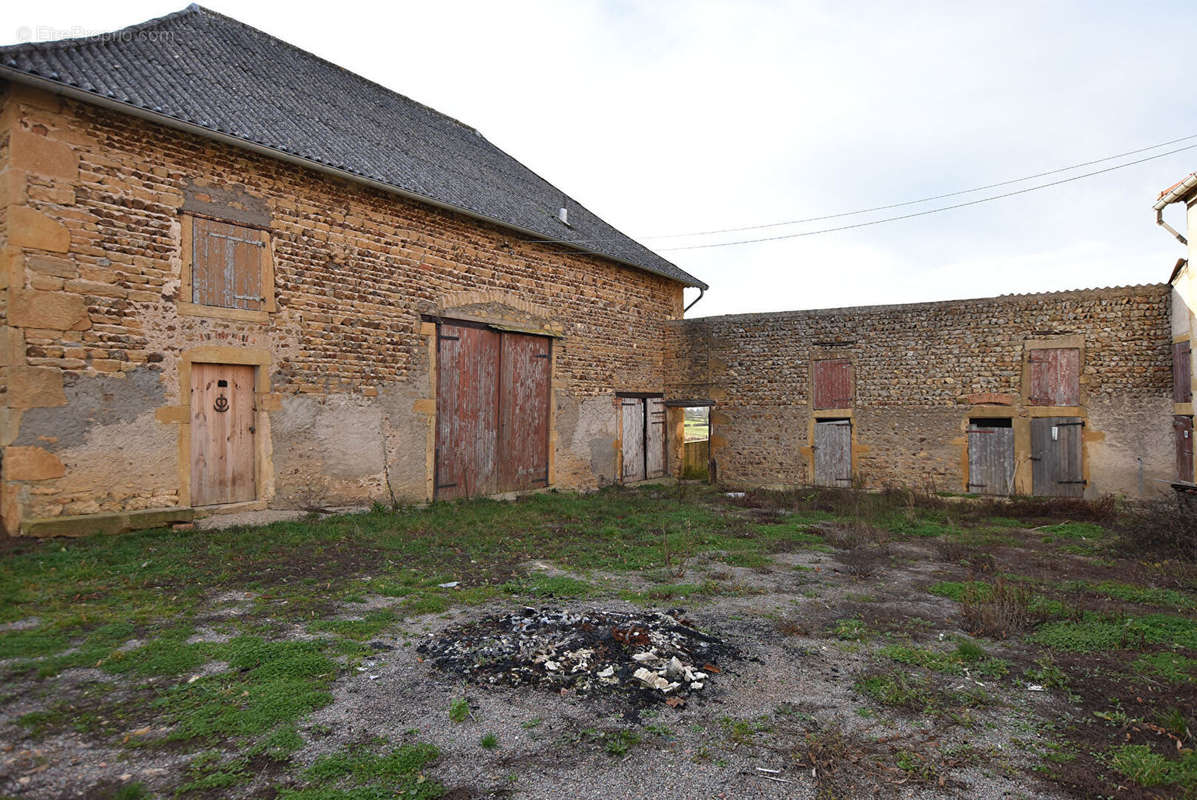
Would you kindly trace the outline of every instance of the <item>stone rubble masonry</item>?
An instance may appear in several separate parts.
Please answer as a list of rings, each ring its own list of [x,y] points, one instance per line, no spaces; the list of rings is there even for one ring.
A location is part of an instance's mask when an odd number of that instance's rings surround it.
[[[1082,416],[1086,422],[1084,450],[1089,494],[1139,492],[1141,457],[1145,495],[1155,493],[1172,475],[1168,286],[1152,285],[931,303],[712,317],[670,322],[667,340],[667,394],[674,399],[712,399],[712,450],[720,481],[743,486],[808,484],[811,480],[811,360],[845,357],[853,362],[856,383],[853,407],[842,411],[854,420],[854,474],[868,486],[902,485],[954,491],[967,491],[966,426],[971,416],[1006,416],[1015,419],[1020,489],[1029,491],[1028,419],[1032,415]],[[1027,402],[1026,356],[1030,347],[1053,345],[1082,349],[1081,408],[1037,409]]]
[[[662,391],[664,323],[681,316],[681,284],[597,257],[538,243],[489,224],[122,114],[14,84],[0,86],[0,444],[4,449],[0,512],[8,533],[75,530],[84,534],[146,509],[188,508],[189,363],[196,361],[247,363],[258,368],[258,508],[425,500],[430,497],[435,387],[435,330],[428,317],[452,316],[504,322],[554,333],[551,459],[554,486],[589,489],[615,479],[618,425],[615,391]],[[267,226],[278,309],[257,321],[181,312],[183,213],[223,214],[230,219]],[[37,526],[36,520],[69,518],[80,523]]]

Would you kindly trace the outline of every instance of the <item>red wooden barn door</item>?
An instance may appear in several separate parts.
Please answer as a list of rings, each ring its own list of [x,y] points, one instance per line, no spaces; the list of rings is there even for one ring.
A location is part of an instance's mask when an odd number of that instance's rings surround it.
[[[551,360],[551,340],[546,337],[498,331],[479,324],[442,322],[438,331],[438,373],[435,469],[435,497],[439,499],[478,496],[543,487],[548,483],[548,457]]]
[[[438,332],[438,376],[435,487],[435,497],[443,499],[491,494],[497,491],[497,462],[496,453],[500,387],[499,380],[500,335],[484,327],[442,323]]]
[[[549,398],[551,362],[551,340],[546,337],[504,332],[502,336],[500,415],[498,454],[500,491],[524,490],[548,485],[548,469]]]

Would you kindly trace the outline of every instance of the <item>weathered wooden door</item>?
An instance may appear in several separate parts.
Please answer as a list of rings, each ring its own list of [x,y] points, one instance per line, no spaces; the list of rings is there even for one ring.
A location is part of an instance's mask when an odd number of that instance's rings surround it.
[[[442,499],[492,494],[497,491],[497,456],[500,385],[499,363],[501,339],[497,332],[481,326],[443,323],[438,328],[437,405],[435,459],[435,496]]]
[[[1193,435],[1193,417],[1177,415],[1174,420],[1177,480],[1189,482],[1194,482]]]
[[[650,479],[660,477],[665,474],[665,447],[666,415],[664,402],[663,398],[647,398],[646,403],[647,418],[646,429],[645,458],[646,464],[646,477]]]
[[[1014,472],[1015,468],[1013,427],[1011,419],[977,419],[970,422],[968,430],[968,449],[969,465],[968,490],[975,493],[997,495],[1008,495],[1013,493]]]
[[[1031,429],[1032,490],[1034,495],[1047,496],[1083,496],[1085,485],[1083,474],[1083,419],[1068,417],[1032,418]]]
[[[646,476],[645,448],[645,407],[644,400],[640,398],[621,398],[622,472],[622,481],[629,482],[644,480]]]
[[[194,363],[191,367],[190,411],[191,503],[197,506],[242,502],[256,499],[255,459],[254,437],[255,433],[254,370],[253,366]]]
[[[817,420],[815,424],[814,445],[814,476],[816,485],[846,487],[852,484],[851,433],[851,421],[846,419]]]
[[[549,399],[551,363],[551,340],[546,337],[503,332],[500,361],[501,383],[498,456],[500,491],[524,490],[546,486],[548,481]]]

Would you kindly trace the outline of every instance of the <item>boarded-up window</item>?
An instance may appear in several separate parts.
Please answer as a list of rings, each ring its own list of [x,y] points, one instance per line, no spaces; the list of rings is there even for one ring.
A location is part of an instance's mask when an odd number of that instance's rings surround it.
[[[1173,399],[1175,403],[1186,403],[1192,401],[1191,384],[1191,350],[1189,341],[1176,342],[1173,346]]]
[[[831,359],[814,362],[813,376],[814,382],[814,408],[819,410],[847,408],[851,406],[854,392],[852,363],[846,359]]]
[[[1030,350],[1030,404],[1035,405],[1058,406],[1076,406],[1079,402],[1080,352],[1077,348],[1056,348]]]
[[[192,302],[196,304],[250,310],[262,310],[264,302],[262,280],[263,251],[266,245],[261,231],[244,226],[195,217],[192,223],[192,264],[191,268]]]

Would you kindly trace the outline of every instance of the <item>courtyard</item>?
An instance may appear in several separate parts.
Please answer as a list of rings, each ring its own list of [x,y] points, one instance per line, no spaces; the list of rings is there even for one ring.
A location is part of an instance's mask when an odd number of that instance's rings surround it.
[[[73,540],[11,541],[0,568],[0,796],[50,798],[287,798],[291,800],[371,800],[375,798],[510,798],[1191,797],[1197,789],[1193,731],[1197,706],[1197,565],[1173,506],[1139,511],[1107,499],[984,499],[908,491],[821,490],[725,492],[697,484],[661,484],[583,494],[546,492],[512,501],[472,500],[219,530],[162,530]]]

